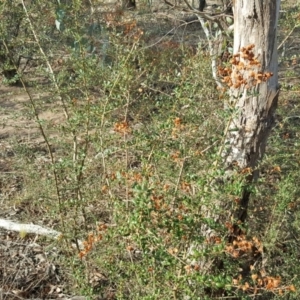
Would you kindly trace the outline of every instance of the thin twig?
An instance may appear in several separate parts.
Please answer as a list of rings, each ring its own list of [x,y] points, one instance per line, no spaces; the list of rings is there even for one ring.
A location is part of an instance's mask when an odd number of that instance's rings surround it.
[[[284,39],[277,48],[278,51],[284,44],[288,38],[289,38],[296,28],[300,26],[299,24],[296,24]]]

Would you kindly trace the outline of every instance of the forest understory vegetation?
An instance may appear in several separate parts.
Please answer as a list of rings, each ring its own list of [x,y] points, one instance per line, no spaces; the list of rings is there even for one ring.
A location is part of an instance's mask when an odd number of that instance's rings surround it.
[[[232,240],[228,238],[235,222],[222,222],[239,201],[250,170],[243,170],[227,181],[220,153],[224,140],[224,131],[233,111],[223,109],[228,97],[227,91],[218,89],[211,71],[211,59],[199,25],[184,24],[182,20],[152,13],[115,10],[90,15],[86,2],[77,0],[68,5],[37,1],[28,6],[22,0],[20,6],[3,1],[0,7],[0,33],[3,37],[0,47],[0,63],[2,74],[0,107],[1,119],[0,138],[0,218],[22,223],[33,223],[63,233],[57,240],[21,231],[16,232],[0,229],[0,299],[67,298],[77,295],[92,299],[299,299],[300,254],[299,141],[300,118],[299,99],[299,46],[300,6],[288,1],[284,1],[280,18],[278,44],[281,88],[275,126],[269,139],[265,156],[258,166],[260,177],[250,185],[251,193],[247,217]],[[228,211],[219,211],[219,223],[204,215],[201,208],[217,209],[215,202],[228,202]],[[214,235],[209,239],[202,236],[199,229],[204,224],[213,229]],[[232,62],[228,57],[221,70],[225,78]],[[206,245],[201,250],[191,253],[190,246],[195,243]],[[211,262],[211,269],[204,269],[197,262],[203,259]]]

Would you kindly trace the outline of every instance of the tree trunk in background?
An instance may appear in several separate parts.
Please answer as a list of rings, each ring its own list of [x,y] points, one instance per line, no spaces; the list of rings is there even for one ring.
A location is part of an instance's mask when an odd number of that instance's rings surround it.
[[[255,56],[252,61],[256,59],[260,65],[251,65],[250,68],[240,71],[240,65],[234,65],[231,76],[233,81],[233,86],[230,91],[232,103],[236,112],[232,117],[226,137],[226,142],[229,146],[223,153],[228,168],[237,168],[241,170],[248,168],[249,176],[248,180],[251,181],[256,177],[258,172],[255,171],[257,164],[264,154],[268,136],[274,123],[274,113],[276,109],[279,89],[278,82],[277,36],[277,29],[280,5],[280,0],[234,0],[234,46],[233,53],[240,53],[244,49],[240,61],[246,65],[250,63],[246,48],[250,45],[254,45],[253,51]],[[244,221],[246,214],[249,198],[249,192],[245,190],[240,203],[240,208],[235,218],[239,220]],[[241,73],[247,84],[238,86],[235,76]]]
[[[13,1],[9,1],[3,4],[0,11],[0,18],[4,20],[1,25],[0,32],[0,71],[9,82],[11,84],[18,84],[19,80],[16,79],[12,81],[17,76],[18,72],[20,53],[18,53],[18,49],[16,46],[16,41],[19,35],[20,30],[23,17],[23,12],[22,5],[13,2]]]
[[[131,9],[132,10],[136,8],[136,4],[135,0],[123,0],[122,3],[123,3],[123,7],[127,9]]]

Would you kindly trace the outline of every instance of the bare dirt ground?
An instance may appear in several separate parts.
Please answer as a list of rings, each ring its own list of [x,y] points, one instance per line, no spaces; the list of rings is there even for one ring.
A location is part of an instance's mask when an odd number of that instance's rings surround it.
[[[58,266],[53,263],[53,252],[49,260],[49,251],[45,249],[44,244],[38,236],[32,235],[26,237],[17,232],[10,231],[0,228],[0,259],[1,263],[0,272],[0,299],[26,299],[52,297],[56,298],[62,296],[60,287],[63,281],[63,277],[58,270]],[[17,200],[19,193],[22,193],[22,176],[15,167],[18,159],[15,155],[12,144],[24,144],[39,145],[42,140],[37,126],[34,120],[28,118],[28,111],[25,106],[29,104],[28,97],[22,87],[12,87],[0,85],[0,118],[1,122],[0,137],[0,219],[13,220],[17,223],[21,221],[24,212],[35,219],[34,212],[28,210]],[[50,110],[43,113],[43,117],[54,122],[60,120],[60,116]]]
[[[68,294],[68,288],[64,285],[65,276],[63,271],[55,261],[57,255],[55,245],[51,246],[51,242],[37,236],[8,231],[0,228],[0,299],[45,299],[58,298],[69,299],[73,297]],[[0,83],[0,204],[0,218],[21,222],[25,219],[28,220],[32,217],[35,223],[43,225],[43,220],[36,220],[35,212],[25,204],[18,201],[19,195],[23,190],[22,176],[15,167],[19,163],[14,151],[14,145],[33,145],[37,147],[43,146],[43,141],[35,120],[28,115],[29,98],[22,87],[6,86]],[[155,37],[154,43],[163,38],[168,31],[179,40],[186,36],[196,44],[199,40],[199,36],[203,34],[198,24],[176,27],[168,21],[162,24],[160,30],[164,34]],[[285,56],[291,56],[299,50],[299,31],[295,30],[287,40]],[[283,61],[280,65],[281,82],[285,84],[285,73],[290,67],[299,74],[299,60],[292,59]],[[64,119],[63,114],[56,111],[50,106],[49,110],[42,112],[41,117],[46,120],[58,123]],[[287,84],[292,85],[293,81],[289,80]]]

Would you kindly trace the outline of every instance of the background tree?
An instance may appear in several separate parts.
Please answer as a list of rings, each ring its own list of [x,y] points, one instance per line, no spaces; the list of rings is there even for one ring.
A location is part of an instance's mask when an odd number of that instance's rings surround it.
[[[7,81],[11,84],[18,83],[17,72],[20,62],[21,57],[19,51],[19,46],[17,39],[19,34],[20,28],[23,18],[23,14],[22,5],[18,4],[9,1],[5,1],[0,7],[0,11],[6,18],[6,22],[2,22],[0,26],[1,39],[0,42],[0,64],[1,72]]]
[[[204,9],[206,5],[206,0],[199,0],[199,11],[201,11],[201,13]]]
[[[136,4],[135,0],[123,0],[123,4],[124,8],[129,9],[134,9],[136,8]]]

